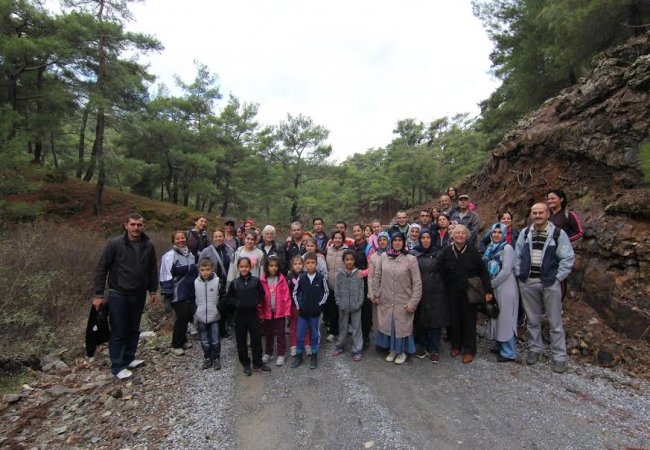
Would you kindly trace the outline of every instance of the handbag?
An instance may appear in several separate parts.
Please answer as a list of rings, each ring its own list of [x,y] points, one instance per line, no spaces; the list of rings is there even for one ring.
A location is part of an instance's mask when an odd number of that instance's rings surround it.
[[[495,297],[492,301],[488,302],[485,303],[485,313],[488,318],[493,319],[497,319],[499,316],[500,311],[498,303]]]
[[[480,277],[469,277],[468,280],[468,284],[466,290],[466,294],[468,303],[477,305],[485,302],[485,291]]]

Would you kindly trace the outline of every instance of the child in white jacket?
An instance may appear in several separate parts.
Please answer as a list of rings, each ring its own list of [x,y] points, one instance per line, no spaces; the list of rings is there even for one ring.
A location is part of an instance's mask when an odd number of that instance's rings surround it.
[[[194,283],[196,304],[197,308],[194,317],[197,326],[199,337],[204,354],[204,358],[202,369],[206,369],[213,366],[215,370],[221,370],[220,357],[220,352],[221,348],[219,332],[219,324],[220,314],[218,309],[219,295],[219,278],[214,271],[214,267],[212,261],[208,258],[202,258],[199,263],[199,274]]]

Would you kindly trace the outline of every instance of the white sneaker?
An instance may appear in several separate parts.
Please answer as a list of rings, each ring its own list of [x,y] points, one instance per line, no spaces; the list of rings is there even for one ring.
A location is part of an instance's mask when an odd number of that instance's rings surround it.
[[[290,349],[290,356],[295,357],[297,353],[296,347],[295,346],[291,346]]]
[[[387,356],[386,356],[385,360],[388,362],[394,362],[397,356],[395,352],[391,350]]]
[[[306,356],[310,356],[311,354],[311,346],[305,346],[305,354]]]
[[[143,365],[144,364],[144,360],[139,360],[135,359],[129,363],[127,367],[129,369],[134,369]]]
[[[172,351],[176,356],[180,356],[184,355],[185,352],[183,348],[173,348]]]
[[[196,335],[197,335],[198,332],[196,327],[194,323],[189,323],[188,328],[189,334],[193,336]]]
[[[116,377],[117,378],[121,380],[130,378],[132,376],[132,372],[129,370],[125,368],[126,369],[123,369],[115,375]]]
[[[262,358],[262,362],[264,363],[268,363],[270,361],[271,357],[269,354],[263,354]]]
[[[327,342],[333,342],[335,338],[336,337],[332,334],[328,334],[326,338]]]
[[[404,363],[406,361],[407,357],[406,353],[401,353],[394,359],[395,364],[400,365]]]
[[[192,343],[188,341],[187,340],[184,344],[183,342],[183,347],[184,349],[188,349],[192,348]]]
[[[276,360],[276,366],[283,366],[285,362],[285,357],[283,356],[278,356]]]

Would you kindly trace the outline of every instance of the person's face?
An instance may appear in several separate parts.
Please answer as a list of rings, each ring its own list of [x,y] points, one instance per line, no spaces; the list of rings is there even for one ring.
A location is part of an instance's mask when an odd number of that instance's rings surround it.
[[[173,241],[173,245],[180,248],[185,247],[186,243],[186,238],[184,233],[175,233]]]
[[[208,223],[206,218],[204,217],[199,217],[195,222],[195,227],[198,231],[202,231],[206,229]]]
[[[237,232],[237,236],[239,239],[243,239],[244,235],[244,231],[239,229],[238,227]]]
[[[459,230],[454,232],[453,237],[455,243],[460,247],[461,247],[466,243],[467,239],[467,232],[463,229],[459,229]]]
[[[498,227],[494,229],[491,234],[492,240],[493,241],[496,243],[497,243],[501,242],[503,238],[503,234],[500,228],[499,229]]]
[[[355,260],[354,256],[352,255],[346,255],[343,261],[346,269],[350,270],[354,268]]]
[[[324,226],[322,221],[321,220],[317,220],[313,222],[314,231],[319,234],[323,232],[323,228]]]
[[[337,231],[344,232],[345,232],[346,228],[345,224],[343,223],[337,223],[335,226],[337,230]]]
[[[225,224],[224,225],[224,229],[232,235],[233,231],[234,224],[230,222],[229,222]]]
[[[292,270],[296,273],[302,272],[304,265],[302,259],[297,259],[293,262],[292,266]]]
[[[293,239],[297,240],[301,239],[302,235],[302,230],[301,226],[297,225],[292,225],[291,228],[291,235]]]
[[[440,197],[440,204],[441,208],[443,211],[447,211],[449,209],[451,202],[449,196],[444,195]]]
[[[396,217],[396,221],[398,225],[402,227],[406,224],[408,220],[407,215],[406,213],[398,213]]]
[[[254,247],[255,243],[255,239],[252,235],[248,234],[247,234],[244,239],[245,246],[248,250],[252,250]]]
[[[366,226],[365,228],[364,226],[364,236],[367,238],[371,237],[373,233],[372,229],[370,226]]]
[[[381,223],[379,222],[373,222],[372,225],[372,229],[374,234],[377,235],[381,232]]]
[[[452,197],[456,195],[456,191],[454,187],[449,187],[447,192],[450,197]]]
[[[385,250],[388,246],[389,242],[387,238],[384,236],[380,237],[379,237],[377,242],[380,249]]]
[[[129,218],[127,222],[124,226],[126,231],[127,231],[127,235],[130,240],[138,240],[141,236],[144,229],[144,224],[142,219],[137,219]]]
[[[210,266],[200,266],[199,269],[200,274],[203,279],[208,279],[213,271],[213,268]]]
[[[316,252],[316,247],[317,249],[316,243],[309,241],[311,242],[309,242],[305,244],[305,248],[306,252]]]
[[[270,244],[274,239],[274,235],[272,232],[268,231],[263,233],[264,239],[265,242]]]
[[[220,231],[215,231],[213,234],[212,239],[214,244],[218,246],[223,244],[224,240],[224,233]]]
[[[458,203],[459,209],[463,210],[463,211],[468,209],[469,205],[469,199],[464,197],[465,198],[459,199]]]
[[[549,208],[556,209],[561,207],[561,200],[559,196],[558,196],[554,193],[549,193],[547,197],[547,203],[549,207]]]
[[[426,249],[430,247],[432,242],[431,237],[428,233],[424,233],[421,237],[420,239],[422,246]]]
[[[357,240],[363,239],[364,235],[363,234],[363,229],[359,226],[354,226],[352,230],[353,236],[354,239]]]
[[[447,217],[441,215],[441,216],[438,217],[438,225],[440,229],[444,229],[448,228],[449,224],[449,219],[448,221]]]
[[[431,221],[431,215],[429,212],[425,211],[421,211],[419,216],[420,224],[424,226],[427,226]]]
[[[276,276],[279,270],[279,267],[277,262],[275,261],[273,261],[268,264],[268,271],[271,276]]]
[[[238,265],[238,269],[241,276],[246,277],[250,272],[251,268],[249,262],[245,260],[240,260],[239,264]]]
[[[548,220],[549,214],[548,209],[545,205],[541,204],[535,204],[531,209],[531,218],[536,225],[542,225]]]
[[[303,262],[308,273],[312,274],[315,273],[317,264],[317,261],[316,261],[312,259],[308,259]]]
[[[414,227],[409,231],[409,235],[410,239],[414,241],[418,239],[420,231],[418,228]]]
[[[512,218],[510,214],[508,213],[504,213],[501,217],[501,218],[500,222],[506,226],[506,227],[510,228],[512,223]]]
[[[337,233],[333,238],[333,245],[337,247],[341,246],[343,242],[343,240],[342,235]]]
[[[404,242],[401,237],[397,237],[392,240],[392,246],[394,250],[398,251],[398,252],[402,250],[404,246]]]

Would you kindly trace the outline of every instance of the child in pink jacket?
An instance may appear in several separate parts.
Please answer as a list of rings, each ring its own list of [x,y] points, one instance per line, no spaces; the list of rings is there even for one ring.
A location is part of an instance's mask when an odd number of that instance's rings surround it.
[[[279,261],[276,255],[272,255],[267,258],[264,268],[264,273],[260,279],[265,292],[265,298],[258,308],[259,317],[262,322],[262,326],[265,339],[265,351],[261,361],[268,362],[273,354],[274,342],[274,336],[277,336],[277,356],[276,365],[280,366],[284,365],[286,352],[285,319],[291,316],[291,310],[292,302],[288,284],[285,278],[279,271]]]

